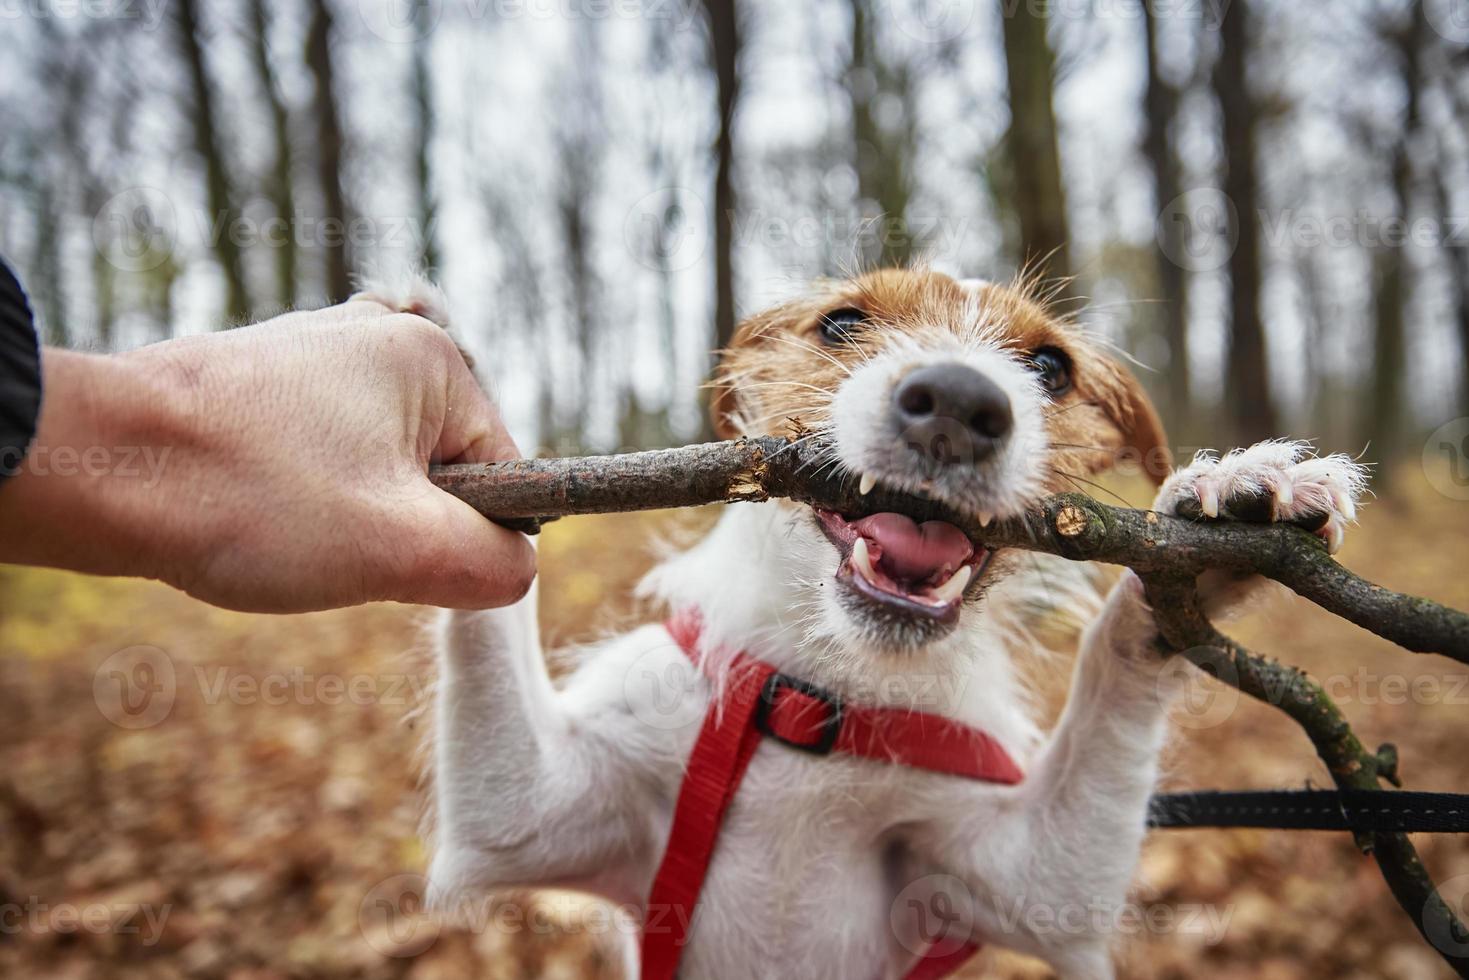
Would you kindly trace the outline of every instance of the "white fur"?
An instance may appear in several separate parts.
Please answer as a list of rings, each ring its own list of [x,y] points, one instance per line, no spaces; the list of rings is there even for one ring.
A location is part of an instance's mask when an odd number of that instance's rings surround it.
[[[837,755],[816,757],[767,741],[760,746],[723,827],[680,968],[684,978],[901,976],[923,946],[912,909],[941,908],[966,936],[1040,956],[1066,977],[1110,978],[1109,934],[1084,917],[1078,928],[1043,926],[1068,910],[1119,909],[1133,875],[1166,727],[1152,621],[1136,576],[1124,574],[1083,636],[1067,705],[1054,731],[1042,737],[1017,671],[1029,644],[1015,619],[1038,591],[1037,576],[1014,576],[969,599],[958,629],[922,647],[896,653],[832,601],[837,555],[803,506],[772,503],[730,505],[705,539],[651,571],[641,590],[672,608],[697,606],[704,618],[703,645],[714,663],[740,649],[853,700],[943,713],[983,728],[1005,745],[1027,774],[1019,786],[998,786]],[[513,608],[445,616],[434,752],[437,822],[430,880],[438,903],[515,886],[574,887],[638,906],[645,901],[666,843],[685,764],[713,691],[660,624],[645,626],[605,642],[557,689],[547,676],[536,628],[534,591]],[[1011,394],[1020,427],[1041,404],[978,323],[965,350],[948,341],[912,341],[854,375],[837,394],[836,429],[843,458],[862,462],[865,404],[905,366],[958,355],[992,373]],[[1303,461],[1297,449],[1258,448],[1249,454],[1185,469],[1159,496],[1165,508],[1211,479],[1223,489],[1299,477],[1296,498],[1328,503],[1339,521],[1341,498],[1307,488],[1329,484],[1355,495],[1361,484],[1340,461]],[[1025,459],[1000,462],[984,484],[994,496],[975,505],[1018,510],[1041,492]]]

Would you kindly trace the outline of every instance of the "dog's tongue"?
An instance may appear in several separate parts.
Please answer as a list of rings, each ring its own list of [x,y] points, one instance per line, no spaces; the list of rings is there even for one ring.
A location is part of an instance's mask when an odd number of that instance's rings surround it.
[[[878,513],[851,523],[858,533],[880,547],[876,563],[892,577],[913,581],[925,581],[941,571],[946,575],[954,571],[973,555],[973,546],[965,534],[952,524],[940,521],[929,521],[919,525],[904,515],[893,513]]]

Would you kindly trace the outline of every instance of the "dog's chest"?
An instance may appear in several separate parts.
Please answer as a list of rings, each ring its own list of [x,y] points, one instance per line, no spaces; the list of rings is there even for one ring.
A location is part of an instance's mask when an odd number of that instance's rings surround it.
[[[875,977],[903,952],[896,948],[889,920],[897,889],[911,874],[909,859],[893,826],[900,800],[910,795],[912,780],[924,774],[834,755],[817,757],[768,742],[760,747],[724,822],[704,889],[690,952],[698,951],[689,976],[724,976],[729,962],[748,961],[750,948],[767,950],[767,963],[790,957],[812,976]]]

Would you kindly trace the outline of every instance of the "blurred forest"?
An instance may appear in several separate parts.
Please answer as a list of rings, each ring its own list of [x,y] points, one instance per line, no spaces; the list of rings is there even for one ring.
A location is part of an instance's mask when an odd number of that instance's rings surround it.
[[[491,368],[521,444],[565,451],[665,444],[701,434],[697,386],[738,316],[791,293],[813,278],[887,262],[925,261],[947,271],[1003,279],[1027,261],[1054,277],[1073,277],[1060,304],[1137,356],[1180,446],[1236,444],[1290,432],[1381,461],[1420,447],[1422,434],[1469,411],[1469,16],[1460,0],[1323,5],[1256,0],[949,0],[824,0],[796,5],[754,0],[104,0],[80,7],[39,0],[0,17],[6,56],[0,64],[0,246],[30,285],[51,343],[116,349],[344,298],[356,271],[417,260],[446,282],[470,345]]]
[[[1296,4],[1280,0],[313,0],[0,0],[0,250],[28,286],[49,343],[112,351],[344,299],[360,271],[418,261],[446,284],[467,345],[492,377],[520,446],[561,453],[666,445],[706,435],[699,386],[738,317],[794,293],[813,278],[899,261],[998,280],[1028,265],[1065,281],[1057,305],[1136,356],[1180,453],[1289,433],[1374,461],[1378,501],[1348,537],[1343,562],[1381,584],[1468,607],[1469,473],[1469,10],[1464,0]],[[424,923],[396,888],[424,871],[416,770],[427,669],[426,611],[383,605],[291,618],[223,613],[155,584],[0,567],[0,883],[0,977],[446,980],[621,976],[586,902],[562,895],[508,898],[509,919],[468,931]],[[1141,870],[1140,907],[1218,915],[1123,936],[1122,977],[1427,979],[1447,975],[1346,835],[1199,831],[1153,835]],[[1314,608],[1260,611],[1238,633],[1323,679],[1366,743],[1397,742],[1409,788],[1464,792],[1469,686],[1432,658],[1413,658]],[[613,515],[559,522],[542,537],[542,619],[551,644],[576,642],[641,614],[626,596],[662,538],[704,526],[709,513]],[[1180,723],[1167,779],[1172,787],[1278,788],[1330,782],[1299,730],[1273,708],[1247,702]],[[168,675],[168,710],[143,724],[108,709],[116,658]],[[1469,838],[1421,835],[1414,840],[1451,903],[1469,896]],[[969,976],[1046,977],[1036,962],[989,952]],[[1045,679],[1054,710],[1070,672],[1064,657]],[[66,922],[63,910],[103,912],[96,929]],[[1229,691],[1200,681],[1209,706]],[[364,681],[362,698],[326,691]]]

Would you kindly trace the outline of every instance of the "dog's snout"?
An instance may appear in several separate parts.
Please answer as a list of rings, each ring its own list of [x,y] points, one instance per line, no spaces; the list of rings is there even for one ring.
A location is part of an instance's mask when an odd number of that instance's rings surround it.
[[[962,364],[950,362],[927,366],[910,372],[894,389],[893,406],[906,440],[947,463],[976,463],[991,455],[1012,429],[1014,420],[1009,398],[1000,386],[980,372]]]

